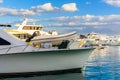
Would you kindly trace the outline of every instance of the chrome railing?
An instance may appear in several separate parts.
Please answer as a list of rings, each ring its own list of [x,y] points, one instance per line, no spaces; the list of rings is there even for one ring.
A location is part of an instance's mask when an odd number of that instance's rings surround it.
[[[10,52],[10,50],[15,48],[18,49],[16,48],[21,48],[20,52],[23,52],[28,48],[29,44],[25,45],[21,45],[15,46],[10,46],[5,48],[1,48],[0,51],[1,54],[2,50],[5,52],[3,54],[5,53],[6,54]],[[17,52],[16,50],[15,52]],[[23,49],[22,50],[22,48],[23,48]],[[4,50],[5,50],[6,51],[4,51]],[[18,50],[18,52],[19,52],[19,51]]]

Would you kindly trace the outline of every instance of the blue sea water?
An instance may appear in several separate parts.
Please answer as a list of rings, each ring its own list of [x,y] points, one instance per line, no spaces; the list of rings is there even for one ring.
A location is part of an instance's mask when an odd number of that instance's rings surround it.
[[[82,71],[82,75],[81,73],[68,73],[64,74],[52,75],[40,76],[24,77],[8,78],[0,79],[1,80],[120,80],[120,47],[118,46],[114,46],[110,47],[106,47],[103,49],[98,49],[94,50],[94,51],[90,56],[84,67]]]
[[[95,50],[95,52],[91,55],[89,60],[86,65],[86,67],[84,67],[83,74],[85,76],[86,80],[120,80],[120,47],[118,46],[113,46],[115,47],[111,46],[113,47],[107,47],[104,49],[99,50]]]

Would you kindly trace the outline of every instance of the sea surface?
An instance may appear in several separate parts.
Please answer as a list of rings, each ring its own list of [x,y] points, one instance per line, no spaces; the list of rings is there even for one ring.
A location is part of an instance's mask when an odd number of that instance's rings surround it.
[[[84,68],[82,70],[82,74],[80,73],[69,73],[61,74],[53,75],[39,76],[35,75],[30,77],[20,77],[8,78],[4,78],[0,79],[1,80],[120,80],[120,46],[113,46],[107,47],[107,46],[103,49],[98,49],[94,50],[94,51],[90,56],[88,60],[85,64]]]
[[[85,76],[86,80],[120,80],[120,46],[113,46],[109,47],[104,48],[106,49],[95,50],[90,57],[89,61],[87,63],[85,68],[84,66],[83,75]]]

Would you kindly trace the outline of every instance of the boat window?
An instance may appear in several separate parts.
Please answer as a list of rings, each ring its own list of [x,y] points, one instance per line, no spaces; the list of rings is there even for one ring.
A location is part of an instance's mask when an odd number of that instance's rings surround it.
[[[32,29],[32,27],[28,27],[30,28],[31,31]]]
[[[0,39],[0,45],[10,45],[12,44],[7,41],[1,38]]]
[[[30,29],[29,26],[25,26],[24,25],[23,30],[29,30]]]
[[[42,27],[40,26],[25,26],[24,25],[23,30],[42,30]]]
[[[35,30],[35,27],[33,27],[33,30]]]
[[[37,30],[42,30],[42,27],[37,27]]]
[[[40,28],[38,26],[36,30],[40,30]]]

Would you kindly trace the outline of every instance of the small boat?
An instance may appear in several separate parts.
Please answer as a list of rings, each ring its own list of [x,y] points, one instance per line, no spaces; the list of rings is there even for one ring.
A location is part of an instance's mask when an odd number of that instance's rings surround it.
[[[37,44],[45,43],[48,42],[53,44],[51,45],[60,45],[63,40],[66,40],[73,39],[73,40],[78,38],[77,33],[78,32],[72,32],[68,33],[59,35],[49,36],[51,35],[47,36],[43,36],[39,35],[34,37],[30,40],[34,45]]]
[[[116,41],[111,42],[113,41],[109,42],[106,42],[105,45],[110,46],[120,46],[120,42]]]
[[[63,70],[71,69],[82,68],[87,60],[89,56],[92,52],[95,49],[91,47],[82,47],[81,41],[78,40],[78,41],[71,40],[67,41],[63,41],[61,45],[59,47],[55,47],[47,44],[42,45],[45,47],[36,48],[28,44],[24,41],[21,40],[6,32],[2,30],[0,32],[0,67],[0,76],[17,75],[26,73],[39,72],[39,73],[44,72],[56,71]]]

